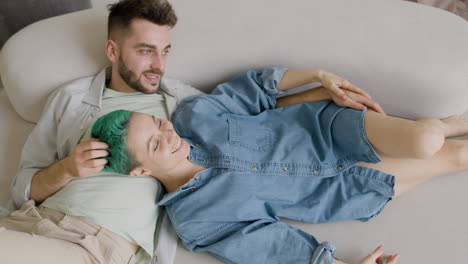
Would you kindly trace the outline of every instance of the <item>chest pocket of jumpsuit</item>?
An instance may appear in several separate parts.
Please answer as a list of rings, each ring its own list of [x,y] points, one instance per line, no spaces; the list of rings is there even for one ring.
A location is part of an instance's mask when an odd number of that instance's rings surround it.
[[[250,116],[232,116],[227,118],[229,129],[228,138],[229,144],[245,148],[251,150],[264,152],[268,151],[272,148],[273,134],[271,128],[266,127],[260,123],[254,118]]]

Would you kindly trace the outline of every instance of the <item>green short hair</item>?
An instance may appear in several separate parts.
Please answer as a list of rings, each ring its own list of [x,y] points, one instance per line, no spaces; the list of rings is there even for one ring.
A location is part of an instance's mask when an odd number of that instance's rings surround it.
[[[106,150],[110,153],[106,158],[108,162],[104,167],[104,171],[113,172],[123,174],[128,174],[130,170],[136,167],[136,163],[132,156],[129,153],[127,149],[127,139],[128,127],[132,112],[127,110],[116,110],[101,117],[94,123],[91,132],[91,137],[100,139],[100,141],[107,143],[110,147]]]

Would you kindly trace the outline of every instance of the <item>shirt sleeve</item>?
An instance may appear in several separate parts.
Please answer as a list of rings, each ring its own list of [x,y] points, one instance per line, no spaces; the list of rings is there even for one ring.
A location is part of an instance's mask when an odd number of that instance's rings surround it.
[[[60,92],[57,90],[49,96],[39,121],[29,136],[23,148],[19,165],[19,169],[11,186],[11,193],[14,204],[17,208],[30,199],[30,191],[32,178],[37,172],[53,164],[58,161],[57,148],[57,144],[56,140],[57,136],[57,124],[61,114],[59,105],[62,100],[60,98]]]
[[[207,251],[221,260],[226,263],[266,263],[271,264],[275,263],[282,264],[286,263],[305,264],[333,264],[335,256],[335,246],[329,242],[319,243],[314,237],[307,233],[281,222],[276,222],[272,223],[253,223],[224,238],[220,239],[216,242],[207,246],[201,247],[196,247],[193,251]]]
[[[221,84],[216,87],[211,94],[212,98],[228,109],[232,113],[246,115],[256,115],[266,110],[276,108],[276,98],[280,95],[284,93],[284,91],[278,90],[277,87],[287,69],[284,67],[274,67],[259,71],[249,71],[227,82]]]

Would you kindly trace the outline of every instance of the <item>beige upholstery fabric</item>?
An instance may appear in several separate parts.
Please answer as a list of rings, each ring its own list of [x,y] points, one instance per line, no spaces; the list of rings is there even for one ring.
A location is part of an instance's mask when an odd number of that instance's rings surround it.
[[[0,170],[0,201],[7,200],[10,196],[9,186],[16,173],[18,163],[24,142],[35,124],[24,121],[13,109],[4,90],[0,90],[0,95]]]
[[[172,0],[180,19],[179,23],[173,31],[173,49],[169,58],[168,75],[206,90],[244,70],[272,65],[284,65],[293,69],[322,68],[343,76],[369,92],[390,114],[412,118],[427,116],[441,117],[467,112],[468,105],[468,23],[460,17],[439,9],[400,0],[309,0],[283,1],[277,0],[235,1],[201,0],[194,1]],[[105,38],[105,9],[80,12],[39,22],[26,28],[10,39],[1,51],[0,70],[5,88],[0,94],[0,184],[0,199],[8,198],[8,186],[15,172],[23,142],[33,125],[22,120],[36,121],[47,96],[58,85],[81,76],[95,74],[106,62],[103,50]],[[401,252],[401,263],[457,263],[466,259],[465,252],[468,241],[466,230],[468,196],[465,189],[468,184],[468,171],[434,180],[390,203],[381,215],[369,223],[348,222],[314,225],[288,221],[297,227],[316,235],[318,239],[331,241],[338,246],[338,256],[348,263],[355,263],[377,245],[382,243],[392,252]],[[221,263],[207,254],[190,254],[179,245],[175,263]],[[6,92],[14,108],[9,104]]]
[[[468,28],[465,20],[441,10],[408,2],[392,0],[302,0],[293,2],[261,0],[221,1],[209,0],[191,1],[173,0],[174,5],[180,18],[180,22],[173,31],[173,48],[168,67],[168,75],[181,79],[205,90],[243,70],[281,64],[293,69],[306,68],[321,68],[338,73],[370,92],[390,114],[415,118],[425,115],[444,116],[450,113],[463,113],[467,107],[461,104],[468,96],[468,81],[466,75],[468,71]],[[81,76],[93,74],[107,62],[102,51],[105,39],[105,9],[79,12],[39,22],[23,30],[22,34],[14,36],[4,45],[0,67],[5,87],[16,110],[25,120],[36,121],[46,97],[57,85]],[[407,96],[401,97],[403,91]],[[420,101],[414,98],[425,98]]]

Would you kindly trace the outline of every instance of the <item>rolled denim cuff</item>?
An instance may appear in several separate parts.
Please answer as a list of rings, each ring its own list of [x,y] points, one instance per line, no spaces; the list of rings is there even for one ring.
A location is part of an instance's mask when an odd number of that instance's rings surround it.
[[[316,248],[310,262],[312,264],[334,264],[334,260],[336,256],[335,254],[336,250],[336,247],[332,244],[328,242],[323,242]]]
[[[277,88],[286,71],[288,71],[288,68],[281,66],[277,66],[269,68],[268,68],[261,71],[261,75],[260,77],[262,81],[263,85],[264,90],[265,88],[265,93],[275,98],[278,96],[282,95],[285,91],[279,90]]]

